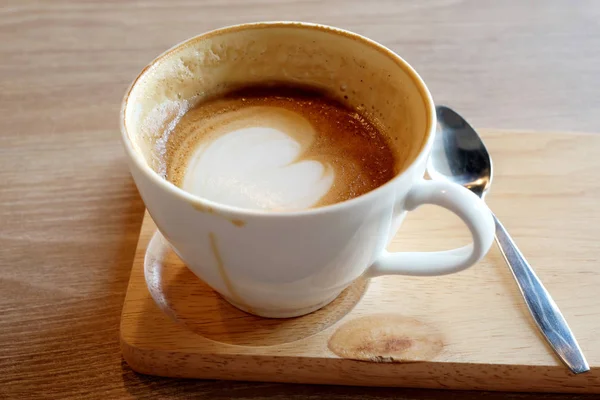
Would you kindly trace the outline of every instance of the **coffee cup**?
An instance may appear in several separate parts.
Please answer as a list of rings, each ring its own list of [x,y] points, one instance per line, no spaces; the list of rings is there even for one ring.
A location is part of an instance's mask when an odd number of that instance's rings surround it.
[[[433,100],[424,82],[409,64],[389,49],[360,35],[336,28],[306,23],[288,22],[267,22],[232,26],[205,33],[177,45],[154,60],[138,75],[125,94],[120,115],[122,137],[132,175],[144,202],[160,232],[191,271],[236,307],[259,316],[278,318],[293,317],[309,313],[327,305],[357,278],[396,275],[434,276],[458,272],[475,264],[487,253],[493,241],[494,225],[490,212],[480,199],[463,187],[447,182],[427,181],[423,177],[436,130],[436,115]],[[390,180],[378,187],[356,197],[324,206],[294,210],[271,210],[251,209],[218,202],[184,190],[165,179],[156,163],[157,148],[164,140],[164,133],[189,109],[191,100],[222,87],[257,84],[268,80],[322,88],[344,100],[348,106],[371,115],[391,134],[390,144],[403,163]],[[452,250],[433,252],[388,252],[385,247],[395,235],[407,213],[424,204],[438,205],[456,214],[471,231],[471,245]]]

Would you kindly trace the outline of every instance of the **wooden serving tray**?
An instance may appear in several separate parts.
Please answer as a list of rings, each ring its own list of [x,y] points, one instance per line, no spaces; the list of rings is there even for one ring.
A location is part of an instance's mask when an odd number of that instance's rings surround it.
[[[233,308],[190,272],[170,249],[163,258],[144,264],[146,248],[156,228],[148,214],[144,219],[122,315],[121,338],[123,356],[133,369],[141,373],[177,377],[362,385],[488,390],[581,392],[600,393],[600,180],[600,135],[484,131],[484,137],[494,160],[495,177],[488,203],[513,236],[565,315],[591,366],[591,371],[574,377],[553,354],[532,321],[510,273],[496,246],[477,266],[455,275],[439,277],[383,277],[355,283],[330,305],[308,316],[282,320],[258,318]],[[429,205],[409,214],[400,232],[390,245],[390,250],[438,250],[464,244],[468,239],[467,231],[454,215]]]

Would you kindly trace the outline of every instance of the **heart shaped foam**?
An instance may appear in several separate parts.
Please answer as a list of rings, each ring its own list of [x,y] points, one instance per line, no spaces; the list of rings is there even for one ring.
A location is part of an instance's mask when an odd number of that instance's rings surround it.
[[[302,156],[315,137],[314,127],[300,115],[281,108],[269,107],[256,107],[245,124],[238,118],[249,117],[248,109],[219,127],[219,134],[199,146],[189,160],[182,187],[188,192],[219,203],[245,208],[271,210],[289,210],[309,208],[316,205],[319,201],[331,188],[334,182],[335,173],[331,165],[312,159],[302,159]]]

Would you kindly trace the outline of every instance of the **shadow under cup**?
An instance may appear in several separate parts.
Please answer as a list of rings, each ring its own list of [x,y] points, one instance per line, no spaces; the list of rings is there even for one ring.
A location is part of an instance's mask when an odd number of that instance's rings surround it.
[[[225,28],[192,38],[165,52],[142,71],[125,96],[122,107],[121,128],[133,176],[142,197],[158,228],[181,258],[194,273],[233,304],[242,309],[261,316],[287,317],[305,314],[324,306],[361,275],[388,243],[390,231],[398,227],[401,219],[394,209],[398,197],[406,193],[415,179],[420,179],[424,171],[424,157],[434,124],[433,102],[423,82],[409,65],[388,49],[359,35],[334,28],[309,24],[280,22],[249,24]],[[346,201],[318,208],[287,212],[268,212],[229,207],[190,195],[164,179],[166,172],[162,153],[169,131],[188,110],[204,98],[211,97],[235,88],[273,82],[312,87],[326,93],[376,123],[395,153],[397,175],[389,182],[370,192]]]

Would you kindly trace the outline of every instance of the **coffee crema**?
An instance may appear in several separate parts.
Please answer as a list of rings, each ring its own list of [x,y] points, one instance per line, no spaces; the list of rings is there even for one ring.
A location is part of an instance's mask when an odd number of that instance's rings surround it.
[[[167,180],[192,194],[223,204],[245,208],[279,211],[304,209],[338,203],[364,194],[384,184],[395,176],[397,162],[387,137],[374,123],[361,114],[317,90],[310,88],[276,84],[246,87],[200,102],[185,113],[168,134],[163,155]]]

